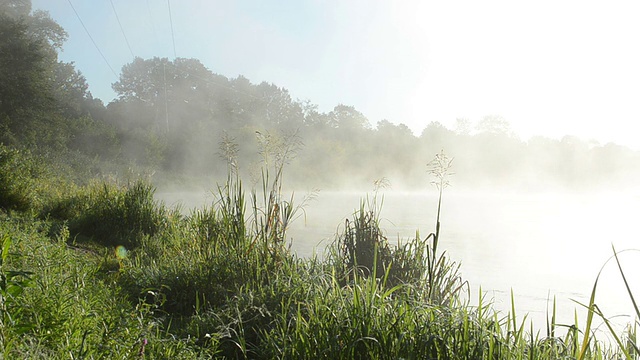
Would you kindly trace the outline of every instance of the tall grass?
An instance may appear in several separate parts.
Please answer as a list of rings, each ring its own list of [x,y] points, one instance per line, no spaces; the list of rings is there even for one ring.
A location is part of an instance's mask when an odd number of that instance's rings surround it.
[[[139,180],[123,186],[108,182],[93,182],[71,194],[63,196],[46,207],[44,213],[49,217],[62,222],[67,223],[72,236],[76,240],[90,240],[105,246],[133,248],[139,246],[141,239],[145,236],[152,236],[160,231],[171,214],[163,205],[154,200],[154,188],[143,180]]]
[[[460,292],[469,288],[460,275],[460,265],[448,259],[445,252],[438,253],[438,242],[440,238],[440,215],[444,188],[449,185],[448,178],[452,175],[450,171],[452,160],[441,151],[428,165],[428,173],[435,178],[433,182],[438,189],[437,215],[435,231],[422,240],[417,231],[415,237],[393,247],[389,243],[380,226],[379,218],[382,207],[383,197],[379,197],[380,184],[386,183],[377,181],[372,200],[361,201],[359,210],[354,213],[353,220],[346,219],[343,233],[338,236],[331,251],[331,258],[338,266],[338,273],[348,280],[360,273],[367,277],[374,273],[378,279],[387,274],[386,284],[392,287],[399,284],[409,284],[420,290],[420,295],[430,303],[440,305],[452,303],[460,298]]]
[[[36,155],[28,150],[11,148],[0,143],[0,210],[26,212],[37,214],[52,201],[66,192],[76,190],[71,183],[58,175],[54,168],[41,156]]]
[[[103,255],[70,248],[64,231],[58,238],[48,238],[47,223],[35,222],[28,223],[16,218],[3,218],[0,224],[0,238],[12,239],[11,244],[5,243],[5,249],[9,249],[9,255],[3,260],[2,272],[30,270],[28,287],[20,283],[21,291],[10,290],[11,296],[5,299],[5,309],[12,319],[1,326],[0,353],[7,359],[65,358],[79,359],[102,358],[123,359],[136,358],[146,341],[145,353],[152,358],[165,357],[161,354],[177,354],[176,358],[196,358],[204,350],[195,348],[192,340],[173,338],[153,316],[153,308],[137,303],[128,302],[116,279],[102,271]],[[17,286],[15,276],[12,285]]]
[[[96,183],[75,187],[68,193],[48,197],[38,211],[19,212],[16,208],[0,212],[0,239],[2,243],[0,270],[0,352],[6,358],[137,359],[179,359],[218,358],[245,359],[603,359],[632,358],[637,354],[634,322],[624,334],[618,334],[619,343],[608,347],[594,338],[592,317],[603,315],[595,305],[595,288],[588,308],[591,317],[584,326],[576,321],[561,334],[553,306],[544,336],[534,331],[526,315],[516,314],[517,305],[512,294],[511,311],[505,314],[496,312],[480,290],[477,306],[471,306],[460,298],[466,288],[457,264],[441,252],[440,213],[451,161],[441,153],[437,158],[440,172],[433,173],[439,193],[435,231],[424,239],[418,235],[392,247],[378,221],[383,200],[377,191],[371,201],[363,201],[335,243],[342,246],[325,259],[296,257],[287,250],[287,229],[303,209],[294,203],[293,196],[283,196],[283,170],[296,145],[274,135],[260,134],[264,159],[260,182],[247,196],[232,156],[235,148],[230,140],[221,148],[226,149],[229,168],[228,180],[218,188],[216,202],[186,214],[153,201],[153,186],[143,182],[126,185]],[[97,244],[92,248],[73,246],[90,238]],[[615,257],[633,303],[633,295],[619,261]],[[114,245],[128,244],[127,251],[115,252]]]
[[[577,303],[587,310],[586,326],[578,359],[585,359],[590,355],[591,345],[594,336],[593,331],[593,321],[595,316],[601,319],[623,355],[625,359],[634,359],[640,356],[640,349],[636,341],[636,329],[640,316],[640,312],[637,303],[619,259],[620,252],[616,251],[614,246],[612,245],[613,254],[602,266],[594,282],[588,304]],[[635,319],[633,323],[628,325],[624,333],[620,334],[614,329],[611,321],[601,310],[595,300],[599,281],[603,271],[606,266],[611,260],[615,260],[620,275],[625,285],[626,294],[634,308],[635,314]]]
[[[24,154],[20,151],[16,149],[11,149],[0,144],[0,208],[5,209],[26,210],[31,206],[34,201],[35,176],[39,172],[38,169],[29,158],[29,154]]]

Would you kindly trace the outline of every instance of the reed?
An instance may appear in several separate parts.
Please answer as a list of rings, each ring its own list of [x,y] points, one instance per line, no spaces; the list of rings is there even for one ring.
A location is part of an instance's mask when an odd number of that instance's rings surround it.
[[[587,323],[558,324],[554,299],[543,335],[535,331],[526,314],[520,314],[512,292],[510,312],[498,313],[480,289],[477,306],[469,306],[459,264],[450,260],[442,249],[440,214],[451,161],[442,153],[437,156],[440,172],[434,174],[439,195],[435,232],[424,238],[417,236],[391,247],[378,220],[384,198],[376,191],[372,199],[363,200],[333,250],[326,258],[299,259],[289,252],[286,244],[288,227],[302,209],[282,193],[284,156],[271,151],[264,162],[261,183],[247,198],[235,164],[231,166],[228,181],[217,189],[217,200],[186,215],[152,202],[153,187],[145,183],[125,187],[96,183],[79,187],[63,197],[51,196],[49,217],[30,211],[0,211],[0,239],[4,240],[0,267],[1,353],[7,358],[110,358],[119,359],[152,358],[191,359],[225,358],[244,359],[611,359],[637,357],[636,322],[613,336],[617,340],[609,346],[595,338],[594,318],[606,319],[595,303],[597,277],[587,309]],[[81,236],[91,234],[96,238],[107,233],[107,228],[80,227],[103,217],[115,235],[134,239],[128,251],[115,253],[112,242],[103,241],[90,248],[74,246]],[[630,284],[614,249],[614,257],[632,303],[636,303]]]
[[[594,336],[593,329],[593,321],[596,316],[602,321],[617,345],[620,353],[627,359],[634,359],[640,356],[640,350],[637,345],[636,340],[636,333],[635,329],[640,318],[640,313],[633,293],[619,259],[620,252],[616,251],[612,244],[613,255],[605,261],[597,275],[592,289],[588,304],[577,303],[587,310],[587,315],[585,328],[581,348],[577,358],[578,360],[588,358],[591,352],[591,345]],[[625,333],[620,334],[614,330],[611,320],[604,314],[598,306],[595,300],[599,281],[603,271],[607,265],[611,260],[615,260],[620,275],[625,285],[626,294],[633,305],[636,317],[634,322],[628,325]]]

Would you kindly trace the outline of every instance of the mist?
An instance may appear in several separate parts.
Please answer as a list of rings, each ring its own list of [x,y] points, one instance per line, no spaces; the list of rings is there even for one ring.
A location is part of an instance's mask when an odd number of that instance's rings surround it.
[[[248,75],[230,76],[194,57],[134,56],[113,74],[117,77],[110,85],[115,97],[106,103],[91,94],[91,84],[73,62],[59,59],[67,33],[45,12],[32,11],[29,0],[1,4],[3,32],[12,36],[0,40],[2,61],[0,91],[0,150],[19,159],[22,153],[34,154],[34,164],[51,167],[48,172],[27,168],[17,176],[0,180],[28,183],[17,189],[26,189],[50,175],[56,180],[37,189],[48,196],[33,201],[36,213],[48,220],[48,211],[70,217],[84,212],[68,210],[92,197],[92,190],[77,190],[99,181],[125,187],[141,179],[155,188],[155,199],[178,212],[162,212],[165,222],[187,218],[198,209],[215,207],[229,183],[240,184],[247,193],[266,194],[275,177],[279,196],[275,212],[288,204],[297,211],[291,223],[285,223],[277,241],[286,243],[293,259],[324,259],[326,247],[340,237],[359,207],[379,216],[382,238],[396,249],[411,239],[427,239],[442,228],[441,251],[462,264],[460,270],[471,286],[471,298],[481,289],[495,300],[496,309],[509,311],[509,289],[516,289],[514,298],[538,325],[544,323],[550,294],[557,295],[560,321],[570,324],[575,300],[585,302],[598,270],[612,253],[612,244],[618,249],[632,249],[637,242],[635,224],[640,208],[640,151],[626,144],[581,137],[581,124],[562,135],[536,134],[525,137],[517,130],[534,115],[520,115],[510,110],[489,112],[476,118],[428,117],[419,129],[400,102],[385,105],[384,118],[373,116],[347,101],[330,104],[310,99],[276,81],[253,79]],[[612,314],[633,314],[617,297],[621,287],[612,273],[602,275],[607,290],[597,304]],[[372,83],[385,89],[387,82],[354,78],[344,99],[362,98]],[[448,159],[445,182],[433,178],[432,161],[439,157]],[[629,275],[640,276],[640,267],[630,267]],[[57,227],[64,229],[69,219],[62,217]],[[324,91],[347,92],[342,87]],[[65,198],[64,192],[83,196]],[[403,69],[391,67],[389,74]],[[365,104],[377,101],[369,96]]]
[[[146,134],[142,137],[123,138],[123,155],[146,170],[158,188],[158,198],[172,205],[181,204],[185,211],[215,203],[218,184],[222,184],[230,173],[237,174],[247,189],[261,190],[261,173],[279,161],[283,166],[283,190],[300,203],[312,192],[316,199],[307,203],[290,226],[286,240],[293,252],[302,257],[322,256],[363,200],[379,195],[380,214],[387,238],[393,243],[435,231],[436,188],[432,184],[427,165],[440,152],[454,160],[443,199],[442,246],[452,256],[462,260],[462,272],[470,281],[474,292],[482,286],[496,302],[496,308],[509,311],[509,289],[515,288],[517,304],[538,324],[544,324],[549,293],[558,296],[559,317],[570,322],[575,306],[571,299],[585,302],[597,268],[607,259],[612,242],[623,249],[634,245],[632,216],[638,212],[637,179],[640,174],[640,153],[622,145],[582,139],[568,134],[558,139],[542,136],[523,139],[515,134],[508,119],[491,113],[476,122],[459,118],[454,129],[437,122],[431,122],[417,135],[406,125],[383,120],[374,123],[354,107],[338,103],[330,112],[322,112],[310,101],[297,101],[287,89],[265,82],[255,84],[245,77],[228,78],[212,72],[195,59],[138,59],[124,68],[120,81],[113,85],[120,96],[106,107],[115,127],[120,134]],[[604,296],[599,304],[612,313],[628,314],[632,312],[615,294],[616,275],[607,275],[607,286],[613,296]],[[373,183],[382,181],[387,185],[376,190]]]
[[[584,140],[570,134],[558,139],[539,136],[522,139],[512,131],[509,121],[501,116],[489,114],[476,123],[466,119],[458,119],[455,129],[450,129],[438,122],[431,122],[416,136],[407,125],[383,120],[373,123],[353,106],[338,104],[330,112],[320,112],[311,101],[295,100],[287,89],[265,82],[255,84],[241,76],[231,79],[212,72],[196,59],[178,59],[171,61],[165,58],[138,59],[124,67],[120,80],[113,85],[119,96],[107,106],[106,117],[120,135],[123,156],[154,173],[154,181],[160,186],[171,186],[172,181],[211,185],[226,176],[227,166],[220,149],[224,138],[238,146],[233,165],[248,179],[260,168],[266,152],[260,146],[259,136],[267,135],[282,147],[291,146],[285,170],[286,186],[291,189],[368,190],[376,180],[386,178],[395,190],[423,191],[430,188],[425,166],[440,150],[455,159],[455,176],[451,179],[456,188],[463,190],[493,190],[534,192],[557,191],[624,191],[634,187],[640,168],[640,152],[612,143],[600,144],[596,139]]]

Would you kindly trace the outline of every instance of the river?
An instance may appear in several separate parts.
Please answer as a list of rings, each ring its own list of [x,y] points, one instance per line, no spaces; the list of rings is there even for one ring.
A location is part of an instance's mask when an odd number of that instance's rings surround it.
[[[496,309],[505,312],[511,309],[511,291],[513,291],[518,319],[526,314],[538,330],[545,328],[547,312],[551,308],[554,295],[557,302],[558,323],[573,325],[576,310],[583,329],[586,310],[575,302],[587,303],[595,280],[601,267],[613,253],[612,244],[618,250],[639,248],[640,196],[614,192],[576,193],[457,192],[452,187],[444,191],[441,215],[441,232],[439,249],[446,251],[450,259],[460,263],[463,278],[470,283],[472,305],[476,303],[480,288],[493,303]],[[346,192],[320,192],[314,200],[308,203],[287,234],[292,248],[299,256],[311,256],[315,251],[320,256],[344,223],[358,207],[364,193]],[[414,236],[418,229],[422,238],[435,230],[437,196],[435,192],[387,192],[378,193],[378,203],[382,199],[381,225],[391,243]],[[615,317],[618,324],[634,321],[632,307],[614,261],[605,267],[599,282],[595,301],[607,317]],[[169,205],[180,201],[186,206],[198,206],[211,201],[212,197],[193,193],[162,193],[157,196]],[[640,251],[627,251],[620,256],[624,270],[632,286],[640,283]],[[301,200],[304,194],[296,192],[296,199]]]

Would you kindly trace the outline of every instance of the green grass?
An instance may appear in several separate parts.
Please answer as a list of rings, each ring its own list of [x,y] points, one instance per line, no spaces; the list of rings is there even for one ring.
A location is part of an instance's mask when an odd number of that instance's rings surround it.
[[[423,239],[418,235],[397,245],[389,244],[377,220],[382,208],[374,201],[356,211],[327,256],[301,259],[289,253],[284,241],[288,226],[301,208],[295,206],[293,197],[282,197],[282,161],[272,166],[265,165],[260,188],[250,192],[247,199],[240,179],[233,173],[218,190],[216,202],[185,215],[178,209],[169,209],[153,200],[153,187],[141,181],[121,186],[111,182],[94,182],[83,186],[69,185],[64,194],[57,191],[24,202],[17,197],[20,206],[6,206],[0,212],[0,240],[2,244],[0,272],[0,353],[6,358],[137,359],[195,359],[199,358],[262,359],[629,359],[636,357],[636,322],[622,333],[614,333],[615,343],[599,342],[592,329],[594,316],[606,319],[595,304],[596,280],[590,303],[584,305],[589,314],[586,324],[575,323],[570,326],[556,325],[555,302],[550,311],[545,334],[537,333],[525,314],[519,314],[512,295],[512,310],[506,314],[495,312],[480,290],[477,306],[469,306],[465,283],[459,273],[459,265],[438,248],[440,222],[436,220],[435,232]],[[40,179],[5,176],[3,182],[17,182],[13,188],[24,194],[37,194],[31,187],[53,191],[53,187],[39,185]],[[636,301],[615,252],[614,258],[627,285],[629,299]],[[441,191],[445,183],[442,177],[437,188]],[[126,251],[116,250],[117,245],[126,245]]]

